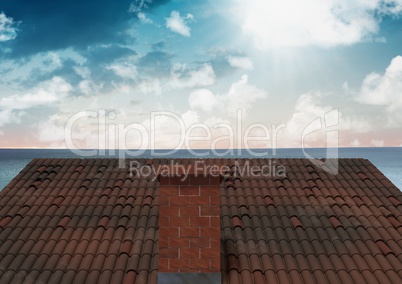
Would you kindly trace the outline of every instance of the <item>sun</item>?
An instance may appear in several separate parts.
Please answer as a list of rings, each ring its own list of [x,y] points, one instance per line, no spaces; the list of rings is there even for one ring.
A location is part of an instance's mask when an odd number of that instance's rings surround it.
[[[357,4],[352,1],[344,1],[330,0],[326,1],[318,0],[308,0],[304,1],[292,0],[271,1],[261,0],[238,0],[233,3],[232,13],[241,27],[242,32],[251,37],[256,47],[260,49],[274,49],[286,47],[303,47],[308,46],[331,47],[341,45],[349,45],[363,40],[378,31],[379,20],[372,13],[378,8],[368,3]]]

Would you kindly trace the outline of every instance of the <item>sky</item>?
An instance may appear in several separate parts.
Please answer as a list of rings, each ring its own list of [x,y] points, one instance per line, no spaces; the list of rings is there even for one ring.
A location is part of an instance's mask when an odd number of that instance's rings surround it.
[[[247,0],[193,1],[178,0],[64,1],[0,0],[0,148],[116,148],[123,149],[224,148],[363,147],[402,146],[402,0],[283,0],[279,1]]]

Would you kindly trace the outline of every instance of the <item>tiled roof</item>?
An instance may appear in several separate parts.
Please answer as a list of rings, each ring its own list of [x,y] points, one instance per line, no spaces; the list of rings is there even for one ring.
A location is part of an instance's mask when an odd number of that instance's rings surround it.
[[[221,188],[222,267],[223,283],[381,283],[402,283],[402,193],[366,159],[340,159],[339,164],[339,174],[333,175],[314,166],[307,160],[280,160],[279,164],[285,164],[288,170],[286,178],[240,177],[229,179]],[[263,160],[252,160],[257,165],[267,163]]]
[[[127,169],[118,169],[118,160],[110,159],[99,160],[59,159],[38,159],[31,162],[0,194],[0,283],[44,283],[124,283],[156,283],[158,255],[158,187],[156,181],[129,177]]]
[[[367,159],[339,159],[339,174],[333,175],[315,166],[308,159],[276,159],[275,163],[286,166],[286,176],[240,175],[235,160],[221,159],[204,160],[209,164],[227,165],[231,167],[221,185],[221,267],[223,283],[402,283],[402,193],[376,168]],[[117,159],[34,159],[0,194],[0,283],[157,283],[158,265],[158,216],[159,182],[153,175],[145,177],[130,174],[128,168],[119,168]],[[262,166],[273,162],[267,159],[246,159],[251,165]],[[136,160],[143,164],[168,164],[171,160],[155,159],[151,160]],[[179,164],[192,164],[194,159],[176,159]]]

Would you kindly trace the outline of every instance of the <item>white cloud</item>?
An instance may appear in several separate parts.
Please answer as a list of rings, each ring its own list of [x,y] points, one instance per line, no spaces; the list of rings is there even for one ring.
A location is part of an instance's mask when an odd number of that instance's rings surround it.
[[[8,17],[6,16],[4,12],[0,12],[0,42],[12,40],[16,38],[17,36],[17,31],[16,24],[13,19],[14,18]]]
[[[152,0],[133,0],[135,1],[131,2],[129,7],[128,12],[133,13],[140,13],[145,10],[149,9],[149,4],[152,3]]]
[[[259,0],[237,0],[232,11],[241,23],[242,31],[251,36],[257,48],[266,49],[287,46],[306,46],[310,45],[328,47],[340,45],[348,45],[369,40],[377,40],[376,36],[379,30],[379,25],[383,17],[391,15],[400,15],[402,11],[402,0],[346,0],[342,1],[336,0],[308,0],[304,1],[294,0],[271,1]]]
[[[161,95],[162,93],[162,88],[160,82],[157,78],[152,78],[154,79],[145,79],[139,83],[137,87],[142,93],[147,94],[152,93],[150,94]]]
[[[42,75],[44,76],[48,75],[57,70],[63,67],[64,62],[67,60],[75,61],[79,64],[83,62],[78,62],[80,58],[76,58],[76,54],[68,49],[63,51],[53,52],[45,52],[33,55],[25,60],[15,59],[2,59],[0,66],[0,74],[1,72],[0,82],[5,82],[6,84],[13,81],[17,81],[19,82],[32,79],[32,74],[34,74],[38,77]]]
[[[187,128],[194,124],[199,122],[199,118],[198,114],[194,111],[193,110],[189,110],[187,111],[181,115],[181,117],[186,127]]]
[[[252,70],[253,68],[253,63],[248,57],[232,56],[228,56],[227,59],[229,63],[232,67],[239,68],[247,70]]]
[[[190,34],[191,28],[187,25],[194,20],[194,18],[192,14],[187,14],[186,16],[182,17],[179,12],[174,10],[175,11],[172,11],[169,18],[166,18],[166,27],[172,31],[186,37],[190,37],[191,33]]]
[[[382,123],[381,127],[391,128],[395,127],[399,128],[402,121],[402,56],[396,56],[390,63],[383,74],[375,73],[374,72],[367,75],[363,81],[359,90],[351,93],[354,93],[356,101],[364,105],[373,105],[377,114],[381,114]]]
[[[353,147],[359,147],[361,144],[359,140],[360,139],[355,139],[349,144]]]
[[[193,91],[189,97],[189,103],[191,108],[196,109],[200,109],[206,112],[210,113],[214,110],[220,108],[220,111],[230,116],[236,116],[238,108],[242,110],[245,116],[247,112],[257,100],[267,97],[267,93],[264,91],[248,83],[248,75],[243,75],[240,80],[232,84],[227,93],[220,95],[214,95],[211,91],[204,89]]]
[[[335,147],[339,141],[345,145],[349,145],[358,147],[362,144],[360,140],[368,134],[376,131],[376,127],[371,117],[359,112],[345,111],[345,108],[339,109],[328,103],[333,95],[310,91],[310,92],[300,95],[297,101],[292,115],[289,120],[285,122],[285,127],[279,133],[280,140],[279,147],[297,147],[301,146],[302,140],[304,138],[305,145],[316,147],[326,147],[329,143]],[[332,136],[333,131],[338,131],[340,141],[330,140],[327,135]],[[330,114],[337,114],[337,121],[332,115],[332,119],[328,120],[328,118],[331,118]]]
[[[243,75],[239,81],[234,83],[230,88],[227,94],[223,95],[224,102],[226,105],[226,109],[235,115],[235,111],[238,109],[243,109],[245,113],[252,105],[257,99],[261,99],[267,97],[267,93],[265,91],[261,90],[256,87],[252,85],[248,84],[248,75]]]
[[[23,112],[13,112],[13,110],[11,109],[3,109],[5,110],[0,110],[0,127],[2,127],[7,124],[16,123],[20,123],[21,116],[23,115]],[[4,132],[2,131],[0,130],[0,132]]]
[[[47,121],[41,121],[38,125],[38,140],[45,142],[50,142],[52,147],[65,146],[64,141],[65,133],[64,128],[66,124],[67,118],[60,114],[54,114],[49,117]]]
[[[179,64],[174,64],[172,70],[171,75],[172,75],[171,79],[169,83],[172,87],[179,88],[187,88],[207,86],[211,85],[215,83],[215,74],[213,69],[210,64],[203,64],[199,69],[188,72],[188,74],[185,73],[185,65]]]
[[[63,61],[59,54],[58,54],[54,52],[49,52],[50,62],[50,64],[54,66],[54,68],[61,68],[63,65]]]
[[[145,13],[141,12],[137,14],[137,16],[141,23],[146,24],[152,24],[153,22],[152,20],[147,17]]]
[[[384,140],[376,139],[372,139],[371,142],[371,144],[375,146],[376,147],[383,147],[384,145]]]
[[[91,76],[91,72],[89,68],[81,66],[77,66],[73,67],[73,68],[76,74],[85,79],[90,77]]]
[[[375,105],[380,105],[387,106],[389,110],[393,110],[402,108],[402,56],[397,56],[391,60],[390,64],[386,69],[384,74],[372,73],[366,76],[357,95],[357,100],[361,103]]]
[[[123,63],[119,64],[116,63],[105,68],[108,70],[112,70],[116,75],[121,77],[125,79],[128,79],[135,80],[138,74],[136,66],[132,64],[127,63]]]
[[[318,118],[322,118],[326,113],[333,109],[329,106],[323,105],[321,101],[323,95],[319,93],[313,92],[309,92],[301,95],[296,103],[294,112],[291,118],[287,121],[286,126],[281,133],[285,134],[285,138],[282,137],[280,146],[291,147],[298,147],[301,145],[303,136],[303,131],[313,122]],[[306,138],[308,143],[313,143],[324,139],[322,131],[316,131],[309,134]]]
[[[0,99],[0,127],[10,123],[20,123],[22,116],[26,114],[24,111],[34,107],[48,105],[53,105],[59,102],[63,99],[67,97],[72,90],[72,86],[61,77],[55,77],[38,85],[32,92],[20,95],[13,95],[6,97]]]
[[[103,133],[99,131],[98,117],[90,117],[85,115],[79,119],[74,119],[74,121],[69,121],[72,117],[73,114],[79,114],[78,112],[74,113],[61,112],[51,115],[47,119],[37,123],[37,137],[39,141],[44,142],[49,146],[55,148],[63,148],[67,146],[71,146],[71,141],[75,147],[81,148],[90,148],[94,149],[99,147],[100,138],[98,137]],[[69,124],[72,128],[66,128]]]
[[[192,92],[191,93],[188,100],[189,100],[189,104],[192,110],[193,109],[200,109],[208,113],[212,112],[213,109],[218,106],[218,101],[214,94],[209,90],[207,89],[199,89]]]
[[[355,133],[366,133],[372,131],[374,127],[373,128],[373,123],[368,117],[364,116],[360,116],[349,113],[349,114],[341,116],[340,129],[345,130],[350,130],[354,132]]]
[[[196,121],[197,117],[196,113],[190,111],[180,115],[174,112],[164,110],[166,113],[158,113],[154,118],[151,125],[150,118],[145,119],[142,123],[147,129],[149,134],[154,136],[154,143],[155,149],[176,149],[182,146],[180,142],[183,138],[183,132],[185,129],[186,125]]]
[[[44,90],[40,90],[34,93],[28,93],[20,96],[18,95],[14,95],[0,99],[0,107],[8,109],[25,109],[33,107],[39,105],[45,105],[53,103],[58,100],[57,96],[53,93],[48,92]]]
[[[89,68],[80,66],[77,66],[73,68],[77,75],[78,75],[84,79],[79,82],[78,87],[81,92],[86,95],[91,95],[96,94],[100,91],[103,86],[103,84],[102,83],[98,85],[92,80],[91,76],[91,72]]]
[[[79,89],[82,93],[86,95],[90,95],[97,94],[98,91],[100,90],[101,86],[96,85],[92,80],[86,79],[81,81],[80,81],[78,85]]]
[[[4,109],[21,110],[31,108],[35,106],[42,105],[48,105],[53,104],[68,95],[68,93],[72,90],[72,86],[61,77],[54,77],[50,80],[42,83],[37,86],[32,92],[22,95],[14,95],[0,99],[0,107]]]

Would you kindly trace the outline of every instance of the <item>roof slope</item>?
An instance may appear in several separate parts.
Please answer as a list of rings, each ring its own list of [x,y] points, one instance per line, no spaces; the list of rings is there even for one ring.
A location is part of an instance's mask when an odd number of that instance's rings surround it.
[[[339,164],[339,174],[333,175],[313,166],[308,160],[279,160],[278,164],[286,165],[288,178],[242,177],[228,179],[221,189],[221,213],[223,278],[223,283],[326,283],[402,283],[402,193],[366,159],[340,159]],[[251,160],[256,165],[266,164],[265,160]]]
[[[125,280],[129,283],[156,283],[158,254],[158,188],[156,180],[150,181],[129,175],[127,169],[119,169],[117,159],[35,159],[0,193],[0,283],[59,283],[121,283]]]
[[[223,283],[376,283],[402,283],[402,193],[366,159],[339,159],[339,174],[333,176],[305,159],[262,159],[242,160],[241,164],[263,166],[273,162],[286,166],[286,177],[242,174],[242,167],[235,160],[219,159],[208,159],[206,163],[231,166],[221,186],[221,263]],[[157,283],[158,262],[158,215],[159,183],[152,175],[145,177],[130,174],[128,168],[119,168],[117,159],[34,159],[0,194],[0,283],[34,283],[38,282],[71,283]],[[172,160],[135,160],[142,164],[169,164]],[[192,164],[192,159],[176,159],[179,164]]]

